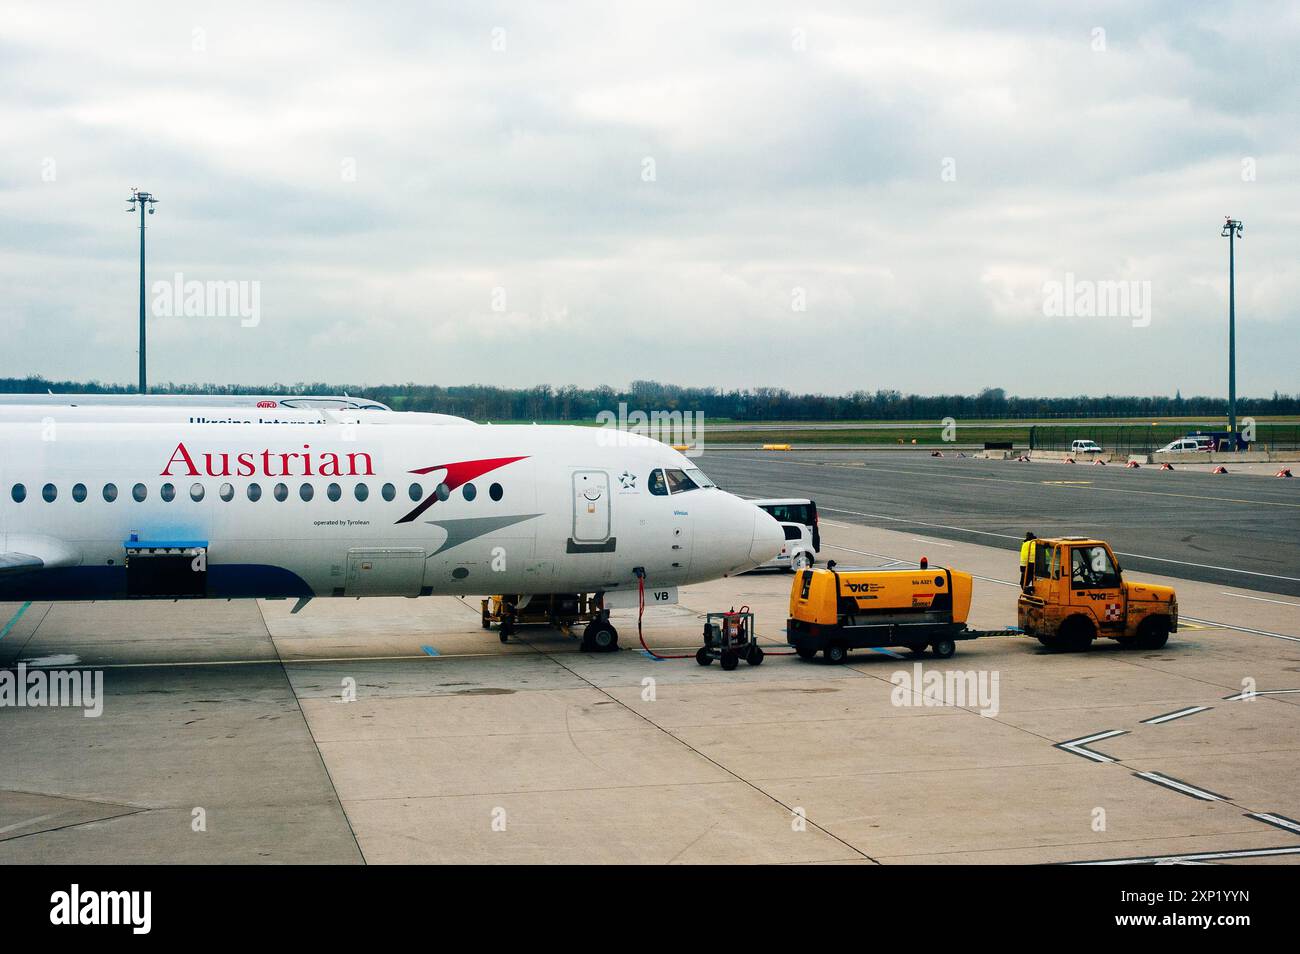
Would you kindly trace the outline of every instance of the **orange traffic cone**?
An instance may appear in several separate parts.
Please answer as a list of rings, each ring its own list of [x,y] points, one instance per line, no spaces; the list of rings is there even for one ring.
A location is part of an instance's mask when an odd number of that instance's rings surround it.
[[[1094,466],[1098,465],[1105,466],[1106,462],[1100,459],[1097,459],[1093,461]]]
[[[1070,464],[1074,464],[1076,463],[1075,459],[1071,457],[1066,457],[1064,463]]]
[[[1211,472],[1214,474],[1227,474],[1230,472],[1223,465],[1219,465]]]
[[[1160,470],[1167,470],[1171,471],[1175,469],[1171,463],[1165,462],[1161,464]]]
[[[944,456],[942,452],[935,450],[937,451],[932,451],[931,456],[936,457],[942,458]]]
[[[1282,468],[1274,477],[1281,478],[1292,478],[1293,474],[1289,468]]]
[[[1140,467],[1140,463],[1131,460],[1126,463],[1126,468],[1132,469],[1136,469]]]

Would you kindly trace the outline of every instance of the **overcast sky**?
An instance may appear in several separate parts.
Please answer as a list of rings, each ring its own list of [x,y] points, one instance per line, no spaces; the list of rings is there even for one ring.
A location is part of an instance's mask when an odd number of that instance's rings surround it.
[[[1226,394],[1227,241],[1218,235],[1225,214],[1247,224],[1238,248],[1239,391],[1251,395],[1300,391],[1300,4],[929,2],[886,4],[682,3],[173,3],[6,3],[0,22],[0,322],[0,374],[131,382],[135,377],[138,229],[123,209],[132,185],[161,199],[149,221],[149,281],[219,282],[259,283],[257,322],[227,316],[151,317],[150,379],[247,383],[297,381],[621,385],[638,378],[723,387],[768,385],[835,392],[886,387],[931,394],[1000,386],[1016,394],[1141,393]],[[1125,282],[1150,291],[1150,318],[1045,316],[1045,283],[1067,281]]]

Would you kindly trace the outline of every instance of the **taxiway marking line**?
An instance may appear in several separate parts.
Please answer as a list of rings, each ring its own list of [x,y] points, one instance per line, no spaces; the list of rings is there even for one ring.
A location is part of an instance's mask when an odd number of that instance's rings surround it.
[[[1250,634],[1270,637],[1295,642],[1300,642],[1300,637],[1293,636],[1266,631],[1188,616],[1189,617],[1180,617],[1180,621],[1184,618],[1192,622],[1214,627],[1227,629]]]
[[[1141,724],[1150,725],[1154,725],[1161,724],[1189,716],[1194,714],[1212,709],[1214,707],[1208,706],[1193,706],[1141,721]]]
[[[1086,747],[1087,744],[1122,735],[1127,734],[1127,730],[1107,730],[1095,734],[1054,744],[1055,747],[1097,762],[1114,763],[1119,760]]]
[[[32,604],[31,600],[24,602],[0,631],[0,639],[4,638],[21,618],[27,610]]]
[[[1292,833],[1300,835],[1300,822],[1290,818],[1272,813],[1262,812],[1247,813],[1246,817],[1254,819]]]
[[[1224,697],[1225,701],[1241,701],[1255,696],[1264,695],[1285,694],[1300,693],[1300,689],[1282,689],[1280,690],[1248,690],[1228,697]]]
[[[1270,848],[1216,851],[1157,856],[1136,857],[1078,862],[1067,862],[1067,865],[1090,866],[1130,865],[1143,864],[1176,863],[1186,861],[1204,861],[1300,854],[1300,846]]]
[[[1189,784],[1157,772],[1134,772],[1135,776],[1169,789],[1204,801],[1230,801],[1228,797],[1197,788]]]
[[[1224,591],[1221,591],[1222,595],[1226,595],[1231,597],[1242,598],[1250,600],[1259,601],[1295,607],[1300,607],[1300,603],[1289,602],[1285,601],[1258,597]]]

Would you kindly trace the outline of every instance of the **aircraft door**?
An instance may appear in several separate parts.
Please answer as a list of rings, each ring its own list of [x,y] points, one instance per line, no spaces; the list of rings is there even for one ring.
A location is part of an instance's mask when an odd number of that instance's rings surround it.
[[[614,549],[614,539],[612,532],[611,498],[609,476],[605,471],[582,470],[573,472],[572,479],[573,515],[572,535],[569,541],[569,552],[608,552]]]

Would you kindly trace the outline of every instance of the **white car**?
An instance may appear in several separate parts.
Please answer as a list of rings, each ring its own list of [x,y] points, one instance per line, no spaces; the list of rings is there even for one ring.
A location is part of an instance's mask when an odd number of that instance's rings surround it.
[[[1103,448],[1094,441],[1089,439],[1081,439],[1072,442],[1071,452],[1076,454],[1087,453],[1104,453]]]
[[[1183,453],[1208,451],[1212,449],[1208,444],[1198,439],[1185,437],[1173,441],[1156,451],[1156,453]]]
[[[780,551],[772,560],[762,564],[760,568],[781,568],[795,572],[812,567],[815,560],[815,555],[811,530],[804,523],[780,522],[785,536],[785,542]]]

